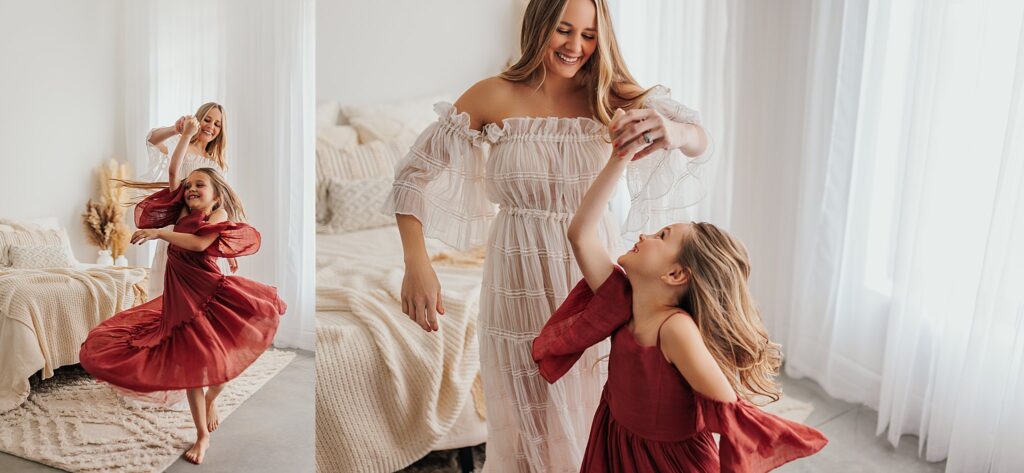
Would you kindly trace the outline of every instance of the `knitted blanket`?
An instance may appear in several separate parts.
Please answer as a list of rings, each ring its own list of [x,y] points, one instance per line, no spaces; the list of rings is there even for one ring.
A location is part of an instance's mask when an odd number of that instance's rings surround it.
[[[402,255],[398,231],[392,227],[361,235],[317,235],[317,307],[318,315],[316,373],[316,468],[322,473],[338,471],[387,472],[401,469],[427,454],[450,430],[467,403],[473,403],[472,388],[479,371],[476,320],[482,271],[478,265],[448,265],[436,261],[434,266],[441,282],[446,313],[440,320],[441,330],[429,334],[402,313],[399,299],[403,270]],[[483,405],[476,412],[483,418]]]
[[[0,269],[0,413],[6,412],[20,405],[28,396],[30,390],[29,377],[42,369],[42,379],[52,377],[54,368],[78,363],[79,348],[91,329],[116,313],[135,305],[139,289],[135,285],[142,282],[146,276],[145,269],[76,268],[55,268],[51,269]]]

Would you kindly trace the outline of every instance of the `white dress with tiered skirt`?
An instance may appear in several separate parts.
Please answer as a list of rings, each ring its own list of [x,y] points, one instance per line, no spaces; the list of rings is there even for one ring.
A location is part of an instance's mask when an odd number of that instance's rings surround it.
[[[568,374],[553,385],[542,379],[531,355],[531,344],[549,317],[582,277],[566,237],[568,226],[588,187],[612,153],[606,126],[591,118],[510,118],[472,131],[468,114],[457,111],[450,102],[435,105],[439,120],[424,131],[397,169],[393,190],[385,207],[386,212],[413,215],[422,222],[425,236],[439,239],[459,249],[487,245],[478,326],[482,377],[487,411],[488,435],[485,472],[578,472],[606,376],[598,360],[607,353],[607,343],[590,349]],[[693,202],[695,161],[674,150],[657,152],[629,166],[627,176],[632,202],[626,225],[628,233],[646,231],[683,218],[683,209]],[[660,87],[649,95],[645,105],[678,122],[699,123],[699,114],[668,98],[668,90]],[[607,213],[600,227],[600,237],[614,255],[624,248],[616,222]]]

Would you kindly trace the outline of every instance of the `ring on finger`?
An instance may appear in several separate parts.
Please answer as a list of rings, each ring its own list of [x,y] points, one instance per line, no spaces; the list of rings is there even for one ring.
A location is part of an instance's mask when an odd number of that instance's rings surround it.
[[[644,132],[642,135],[643,140],[645,144],[651,144],[654,140],[649,132]]]

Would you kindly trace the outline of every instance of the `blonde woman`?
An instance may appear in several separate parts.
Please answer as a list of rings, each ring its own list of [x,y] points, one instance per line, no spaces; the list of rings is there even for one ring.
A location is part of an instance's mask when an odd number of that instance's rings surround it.
[[[228,168],[226,158],[225,114],[224,109],[220,104],[211,102],[201,105],[193,115],[185,115],[178,119],[174,125],[151,130],[146,139],[151,168],[147,174],[147,181],[162,181],[165,177],[172,190],[177,187],[178,181],[200,168],[212,168],[223,174]],[[154,297],[163,293],[163,277],[166,267],[168,243],[159,240],[150,275],[150,296]],[[200,131],[187,140],[179,140],[187,121],[195,121]],[[238,268],[236,258],[227,258],[228,266],[231,272],[235,272]]]
[[[398,169],[387,209],[395,213],[403,243],[406,267],[402,290],[403,312],[429,332],[441,329],[438,314],[445,314],[440,285],[425,250],[424,237],[436,237],[458,248],[487,245],[478,327],[482,378],[488,414],[488,435],[485,471],[512,472],[578,472],[604,380],[600,369],[594,369],[603,348],[592,349],[558,383],[549,385],[540,375],[531,355],[531,341],[581,276],[566,236],[568,225],[590,183],[601,170],[615,140],[617,151],[640,151],[627,179],[634,197],[626,228],[632,232],[648,225],[647,218],[677,219],[692,157],[703,156],[708,142],[697,113],[669,99],[665,88],[644,89],[631,77],[620,55],[604,0],[532,0],[526,9],[521,36],[522,58],[499,76],[483,80],[466,91],[455,104],[437,104],[439,120],[424,131]],[[610,250],[621,241],[614,221],[604,214],[599,225],[600,242]],[[623,118],[611,121],[616,107],[629,110]]]

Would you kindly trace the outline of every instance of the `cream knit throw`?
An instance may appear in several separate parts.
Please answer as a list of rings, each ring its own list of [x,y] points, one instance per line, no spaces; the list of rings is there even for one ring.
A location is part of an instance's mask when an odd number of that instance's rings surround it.
[[[55,368],[77,363],[80,346],[91,329],[114,314],[136,304],[136,290],[132,287],[143,280],[146,274],[144,269],[69,268],[0,270],[0,414],[19,406],[28,397],[30,388],[28,378],[41,369],[43,379],[51,377]]]
[[[402,277],[401,249],[396,228],[384,238],[353,238],[341,241],[334,236],[318,236],[317,308],[318,312],[316,372],[316,462],[319,472],[389,472],[401,469],[425,455],[449,432],[467,402],[472,402],[471,388],[479,370],[476,328],[481,269],[436,266],[446,308],[441,331],[428,334],[402,314],[398,298]]]

